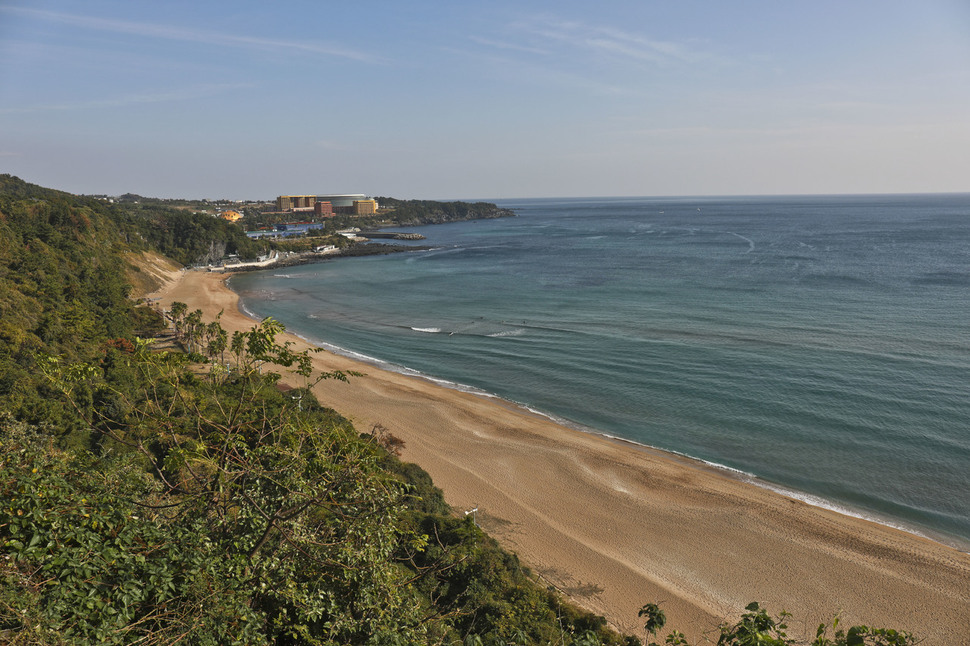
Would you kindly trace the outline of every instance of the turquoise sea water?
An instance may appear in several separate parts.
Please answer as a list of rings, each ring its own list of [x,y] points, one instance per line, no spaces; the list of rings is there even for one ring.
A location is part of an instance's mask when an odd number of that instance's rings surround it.
[[[231,284],[252,314],[277,318],[303,337],[463,387],[479,389],[586,428],[706,460],[808,500],[947,538],[967,549],[970,532],[970,195],[707,198],[539,199],[500,202],[518,217],[415,228],[435,250],[337,261],[233,276]]]

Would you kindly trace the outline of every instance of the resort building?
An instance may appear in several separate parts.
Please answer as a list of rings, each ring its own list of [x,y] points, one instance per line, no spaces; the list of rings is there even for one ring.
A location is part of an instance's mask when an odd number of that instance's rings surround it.
[[[363,200],[367,199],[367,196],[363,194],[333,194],[329,195],[320,195],[316,196],[316,201],[327,201],[331,203],[335,211],[339,208],[344,207],[348,207],[352,208],[355,200]]]
[[[376,201],[372,199],[365,199],[363,200],[355,200],[353,203],[353,211],[354,215],[360,216],[373,215],[377,213],[378,205]]]
[[[276,204],[277,211],[281,212],[306,209],[312,209],[317,199],[315,195],[282,195],[277,197]]]
[[[313,211],[317,202],[329,202],[335,213],[345,207],[349,210],[354,208],[354,201],[368,199],[364,194],[333,194],[331,195],[281,195],[276,198],[276,208],[277,212],[298,211]]]

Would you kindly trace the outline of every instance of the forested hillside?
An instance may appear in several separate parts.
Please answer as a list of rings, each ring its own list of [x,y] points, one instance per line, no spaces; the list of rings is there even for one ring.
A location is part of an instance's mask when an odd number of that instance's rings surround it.
[[[76,429],[77,423],[39,377],[39,358],[47,354],[87,361],[96,355],[98,345],[112,338],[133,336],[138,326],[150,330],[161,323],[156,317],[143,317],[128,298],[129,289],[120,258],[134,229],[124,217],[109,218],[100,203],[37,187],[8,176],[0,176],[0,355],[0,406],[17,418],[35,424],[55,424],[63,434]]]
[[[403,226],[438,223],[474,219],[482,219],[515,216],[511,210],[497,207],[494,203],[480,202],[473,203],[460,201],[445,202],[424,200],[401,200],[389,197],[376,198],[382,209],[388,209],[384,217],[395,224]]]
[[[336,412],[316,403],[306,387],[315,379],[356,377],[310,374],[306,359],[275,340],[282,328],[271,321],[230,339],[216,321],[203,322],[197,312],[174,311],[182,351],[160,351],[138,339],[162,329],[160,317],[132,302],[125,276],[124,253],[178,244],[172,229],[160,231],[157,216],[33,186],[6,175],[0,188],[0,408],[0,643],[240,643],[400,644],[417,643],[622,643],[624,639],[606,629],[604,620],[578,610],[533,581],[521,565],[467,519],[454,517],[425,473],[395,457],[395,440],[379,429],[356,429]],[[167,219],[179,231],[210,231],[199,215]],[[301,386],[299,406],[282,384],[283,380]]]
[[[467,518],[454,516],[424,471],[397,458],[398,441],[381,428],[357,429],[309,390],[318,379],[361,379],[344,373],[313,374],[308,356],[279,341],[282,326],[269,318],[247,332],[230,335],[218,324],[176,303],[166,321],[131,299],[125,258],[133,252],[160,251],[186,259],[217,243],[234,244],[208,216],[136,210],[37,187],[2,175],[0,189],[0,644],[640,644],[639,639],[609,631],[603,619],[580,610],[547,588]],[[755,605],[739,624],[721,627],[722,644],[789,644],[779,623]],[[837,633],[833,642],[821,632],[815,644],[909,644],[907,635],[868,629]],[[663,626],[663,612],[651,603],[641,613],[650,636]],[[161,349],[146,339],[172,325],[175,349]],[[675,632],[666,643],[686,644]]]
[[[139,231],[145,242],[156,250],[185,265],[217,263],[230,253],[245,258],[254,258],[264,252],[264,244],[249,239],[239,226],[217,217],[204,215],[162,204],[134,202],[120,204],[117,208],[129,214],[139,226]]]

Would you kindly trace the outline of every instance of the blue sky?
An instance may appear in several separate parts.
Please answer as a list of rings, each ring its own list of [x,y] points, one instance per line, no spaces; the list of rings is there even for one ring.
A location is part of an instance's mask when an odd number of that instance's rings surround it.
[[[35,183],[78,193],[134,193],[160,197],[270,199],[279,194],[345,192],[433,199],[561,196],[855,193],[970,191],[970,3],[965,0],[709,1],[674,0],[382,2],[280,1],[0,0],[0,169]]]

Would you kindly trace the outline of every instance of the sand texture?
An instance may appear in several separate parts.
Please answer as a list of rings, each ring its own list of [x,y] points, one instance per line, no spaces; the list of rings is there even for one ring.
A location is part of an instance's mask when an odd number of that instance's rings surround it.
[[[636,612],[646,602],[662,602],[670,626],[684,631],[693,643],[712,632],[722,620],[735,620],[748,602],[757,600],[772,611],[791,611],[790,636],[814,635],[815,627],[838,612],[846,622],[907,629],[923,637],[928,645],[970,644],[970,554],[902,531],[821,509],[730,477],[691,460],[572,430],[503,402],[444,388],[422,379],[392,373],[327,352],[314,358],[320,370],[358,370],[367,374],[345,383],[325,380],[315,390],[320,401],[351,419],[362,432],[379,423],[407,443],[402,457],[425,468],[458,513],[477,506],[479,523],[531,568],[583,606],[606,617],[617,629],[643,636]],[[250,328],[254,322],[238,312],[236,295],[224,286],[225,274],[186,271],[156,294],[166,307],[174,300],[205,311],[208,321],[223,310],[222,323],[229,330]],[[307,344],[291,336],[301,349]]]

